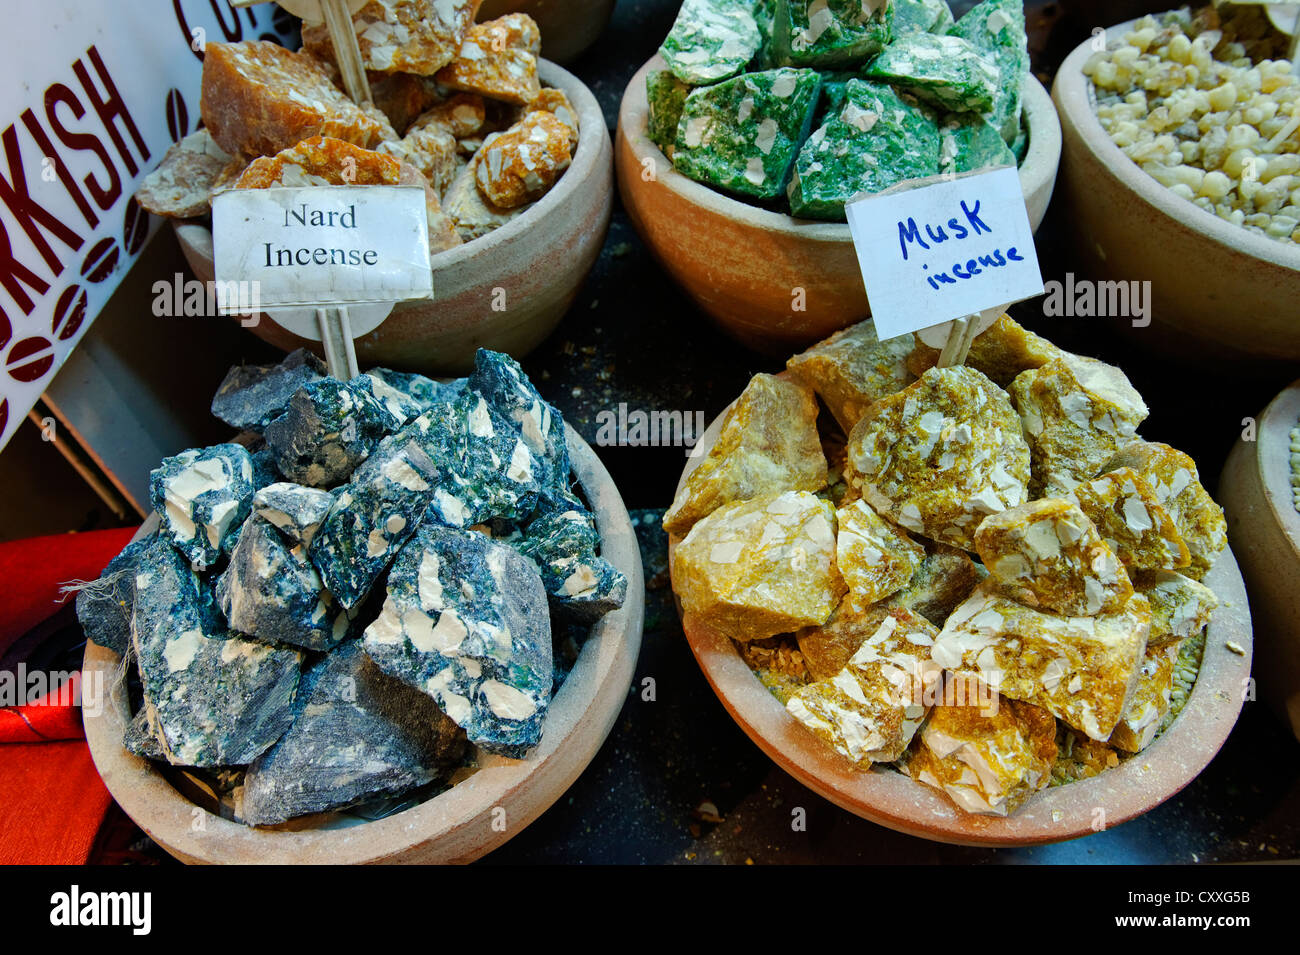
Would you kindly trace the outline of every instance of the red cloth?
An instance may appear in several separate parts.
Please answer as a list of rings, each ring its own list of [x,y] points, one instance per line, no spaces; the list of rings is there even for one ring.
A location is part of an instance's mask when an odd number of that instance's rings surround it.
[[[51,688],[41,697],[25,705],[0,707],[0,743],[33,743],[85,738],[80,707],[75,703],[80,699],[81,673],[76,671],[63,685]],[[25,687],[15,683],[15,690],[21,698]]]
[[[80,708],[69,703],[78,697],[50,686],[53,697],[0,709],[0,766],[0,864],[84,864],[87,860],[112,799],[98,775],[83,738]],[[130,528],[85,533],[58,535],[0,544],[0,654],[75,595],[62,593],[63,583],[97,578],[106,564],[128,543],[136,529]],[[16,698],[24,699],[28,686],[20,686]],[[72,679],[79,685],[80,673]]]
[[[62,595],[62,585],[71,580],[95,580],[105,567],[128,543],[137,528],[124,528],[73,534],[57,535],[0,543],[0,654],[4,653],[17,639],[50,616],[76,594]]]
[[[84,864],[88,858],[111,799],[97,772],[83,740],[62,742],[0,745],[0,864]]]

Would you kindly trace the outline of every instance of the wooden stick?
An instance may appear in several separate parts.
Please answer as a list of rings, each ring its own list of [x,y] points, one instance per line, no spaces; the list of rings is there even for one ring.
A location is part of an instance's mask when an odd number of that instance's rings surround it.
[[[345,87],[351,99],[360,106],[372,103],[372,97],[362,60],[361,53],[346,0],[320,0],[320,6],[332,41],[336,61],[341,71]]]
[[[349,312],[345,306],[326,306],[315,309],[321,333],[321,340],[330,376],[342,381],[350,380],[360,374],[351,329]]]
[[[998,306],[967,317],[954,321],[938,361],[938,367],[945,368],[964,364],[974,340],[981,333],[1006,311],[1006,306]]]

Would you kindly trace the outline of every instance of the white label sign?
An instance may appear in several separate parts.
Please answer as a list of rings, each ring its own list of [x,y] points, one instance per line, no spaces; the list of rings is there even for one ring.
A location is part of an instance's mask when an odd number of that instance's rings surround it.
[[[425,191],[419,186],[315,186],[258,190],[234,190],[221,194],[213,202],[215,272],[219,307],[224,312],[247,313],[251,301],[263,307],[379,303],[432,298]]]
[[[287,39],[296,23],[275,5],[233,11],[225,0],[46,0],[24,3],[13,0],[3,6],[8,19],[0,44],[0,294],[0,450],[6,444],[160,225],[132,199],[142,179],[157,166],[169,146],[198,128],[201,67],[207,43]]]
[[[1008,167],[966,175],[919,180],[849,203],[846,211],[878,336],[883,340],[1042,294],[1044,289],[1017,169]]]

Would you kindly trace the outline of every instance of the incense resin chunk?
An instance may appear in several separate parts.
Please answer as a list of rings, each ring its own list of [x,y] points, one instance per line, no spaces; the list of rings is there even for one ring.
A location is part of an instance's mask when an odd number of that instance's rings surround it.
[[[324,378],[305,385],[294,394],[285,413],[273,421],[266,429],[267,443],[274,451],[279,472],[294,483],[320,488],[333,487],[347,480],[357,465],[367,457],[385,436],[398,430],[400,422],[387,408],[364,391],[333,378]]]
[[[882,342],[878,340],[871,321],[864,321],[836,333],[811,348],[787,361],[787,370],[797,381],[818,394],[847,435],[875,401],[901,390],[916,379],[906,368],[906,359],[914,344],[914,336],[910,333]]]
[[[75,607],[79,623],[88,639],[120,656],[124,655],[130,642],[130,624],[135,597],[134,582],[138,563],[157,535],[153,534],[127,544],[105,567],[97,579],[81,587],[77,592]]]
[[[249,41],[238,43],[207,43],[204,54],[200,110],[205,126],[217,145],[230,155],[251,157],[272,155],[314,136],[323,136],[368,148],[396,135],[386,118],[377,108],[356,106],[333,82],[323,64],[309,53],[293,53],[270,41]]]
[[[522,539],[513,546],[536,563],[550,603],[567,616],[593,623],[605,614],[622,606],[627,590],[627,579],[598,553],[600,537],[591,514],[577,502],[550,506],[530,521]]]
[[[654,70],[647,75],[647,99],[648,105],[647,136],[670,160],[675,146],[680,117],[687,98],[692,89],[691,85],[681,81],[669,70]]]
[[[219,419],[237,429],[263,432],[268,424],[287,410],[290,399],[302,386],[327,376],[326,368],[320,360],[303,348],[288,354],[279,364],[262,366],[244,365],[232,367],[225,377],[212,401],[211,412]]]
[[[483,197],[477,184],[478,167],[485,157],[485,148],[502,134],[494,133],[486,138],[468,163],[459,173],[445,193],[443,206],[460,239],[467,242],[485,235],[506,224],[532,206],[528,204],[509,209],[499,208]]]
[[[926,550],[904,531],[883,519],[862,499],[837,510],[837,566],[850,591],[872,602],[885,599],[908,585],[924,559]]]
[[[365,631],[364,650],[381,669],[430,695],[451,719],[465,730],[470,741],[486,751],[520,759],[539,742],[552,688],[551,630],[544,588],[533,564],[513,549],[478,533],[423,523],[397,557],[388,576],[388,593],[379,617]]]
[[[275,527],[292,543],[309,545],[334,502],[333,494],[322,490],[286,482],[278,482],[261,487],[253,497],[252,512]]]
[[[939,167],[940,173],[958,174],[998,167],[1017,165],[1016,156],[1002,138],[999,132],[981,117],[968,114],[947,118],[940,126],[940,144]]]
[[[1136,441],[1125,446],[1109,460],[1101,470],[1110,471],[1129,466],[1139,473],[1171,516],[1190,554],[1190,565],[1181,571],[1186,576],[1201,581],[1227,545],[1226,523],[1222,508],[1217,505],[1200,482],[1198,469],[1190,456],[1165,444]]]
[[[1152,623],[1149,644],[1159,646],[1189,638],[1200,632],[1208,623],[1219,602],[1212,590],[1199,582],[1172,571],[1160,570],[1139,572],[1133,580],[1137,591],[1147,597],[1152,607]]]
[[[498,208],[511,209],[535,201],[550,189],[571,163],[570,129],[549,111],[531,112],[520,122],[482,147],[483,159],[475,166],[476,185],[486,200]]]
[[[223,626],[202,585],[180,554],[165,541],[155,540],[141,557],[135,577],[136,600],[132,617],[132,643],[141,679],[149,721],[169,762],[178,765],[207,767],[246,765],[272,745],[292,723],[291,704],[298,685],[301,654],[237,636]]]
[[[943,673],[930,659],[929,650],[938,631],[922,618],[912,616],[905,620],[898,613],[886,615],[874,632],[869,633],[843,669],[833,677],[797,689],[785,704],[788,713],[852,762],[857,769],[866,770],[875,762],[893,762],[902,756],[930,709]]]
[[[821,68],[854,67],[883,50],[893,37],[894,8],[890,0],[776,0],[773,23],[772,54],[777,63]]]
[[[811,391],[798,384],[761,373],[753,377],[727,415],[717,440],[703,461],[690,474],[664,517],[663,526],[670,534],[680,534],[721,505],[786,490],[818,491],[827,485],[827,465],[816,428],[817,404]]]
[[[965,365],[983,373],[1002,388],[1006,389],[1021,372],[1038,368],[1055,358],[1063,357],[1066,353],[1055,345],[1022,327],[1004,313],[988,328],[974,338]],[[909,371],[918,376],[936,365],[940,356],[940,349],[929,346],[918,338],[914,349],[908,360]]]
[[[1050,499],[1030,502],[986,518],[976,532],[975,545],[981,559],[1000,589],[1017,602],[1067,616],[1092,616],[1117,612],[1134,593],[1132,583],[1117,557],[1082,510],[1073,501]]]
[[[983,567],[971,559],[970,555],[961,549],[933,541],[925,541],[926,555],[907,586],[884,602],[883,606],[905,608],[920,614],[937,626],[942,627],[949,616],[987,575]]]
[[[695,86],[713,84],[742,72],[758,51],[761,41],[759,29],[754,17],[754,4],[748,0],[684,0],[672,27],[659,50],[669,68],[682,82]]]
[[[927,103],[945,110],[962,113],[984,113],[992,109],[1000,79],[998,65],[970,42],[958,36],[913,32],[897,39],[869,64],[863,75],[912,93]]]
[[[517,105],[528,105],[541,93],[537,72],[537,56],[530,48],[533,44],[521,32],[503,24],[504,20],[518,18],[503,18],[499,21],[476,24],[469,29],[459,47],[455,60],[438,71],[435,78],[438,83],[451,89],[480,94],[489,98]],[[522,16],[531,24],[534,34],[537,26],[528,17]]]
[[[1030,487],[1035,496],[1059,496],[1097,475],[1109,458],[1130,441],[1149,412],[1143,400],[1120,369],[1083,356],[1065,356],[1018,375],[1008,389],[1019,415],[1033,455],[1033,477]]]
[[[873,603],[851,592],[845,595],[827,621],[822,625],[801,629],[795,637],[809,674],[814,681],[828,680],[846,667],[868,637],[876,633],[891,617],[894,621],[889,627],[902,627],[904,632],[937,634],[925,618],[904,608],[884,602]]]
[[[190,218],[206,214],[215,184],[233,158],[216,143],[205,128],[184,137],[181,141],[169,147],[158,167],[143,180],[135,195],[141,206],[150,213],[175,218]]]
[[[461,41],[472,26],[479,4],[478,0],[370,0],[351,17],[365,69],[381,72],[396,72],[430,76],[457,57]],[[304,48],[320,57],[334,59],[335,53],[328,29],[322,24],[304,24],[302,33]]]
[[[1097,527],[1103,538],[1130,570],[1169,570],[1186,567],[1190,562],[1190,554],[1171,516],[1139,473],[1131,468],[1118,468],[1074,488],[1070,494]]]
[[[963,367],[928,370],[919,381],[873,405],[850,434],[849,461],[864,498],[885,518],[917,534],[972,550],[975,530],[986,516],[1023,504],[1028,498],[1029,450],[1021,434],[1019,420],[1005,393],[979,372]]]
[[[254,492],[252,459],[246,449],[238,444],[222,444],[203,449],[191,449],[164,460],[150,475],[150,499],[161,520],[160,533],[199,569],[214,565],[231,544],[231,532],[241,524],[249,512]]]
[[[1026,75],[1031,70],[1023,0],[985,0],[969,11],[947,30],[948,35],[964,39],[986,54],[997,64],[999,80],[989,116],[990,123],[1000,131],[1006,142],[1012,143],[1021,131],[1022,89]]]
[[[915,779],[942,791],[963,811],[974,814],[1006,816],[1049,783],[1057,752],[1055,720],[1045,709],[1011,699],[1001,698],[988,705],[942,703],[934,707],[920,737],[920,744],[909,757],[906,771]]]
[[[1148,646],[1142,663],[1136,687],[1123,716],[1112,733],[1109,742],[1118,749],[1130,753],[1140,752],[1155,739],[1158,730],[1171,708],[1174,670],[1179,653],[1179,646],[1177,642],[1158,646]]]
[[[245,780],[242,808],[244,821],[252,825],[274,825],[302,815],[341,809],[378,796],[395,796],[442,777],[462,758],[467,747],[465,735],[428,696],[381,671],[365,654],[359,641],[351,641],[326,657],[302,678],[299,712],[288,733],[249,767]]]
[[[783,193],[800,146],[809,132],[818,98],[821,77],[813,70],[778,69],[764,72],[745,74],[717,84],[693,90],[687,98],[680,117],[673,159],[676,169],[693,179],[745,196],[771,199]]]
[[[675,549],[672,561],[672,579],[684,610],[719,632],[742,642],[825,623],[846,590],[835,565],[834,513],[830,504],[805,491],[789,491],[722,506],[697,523]]]
[[[924,32],[942,34],[953,24],[953,16],[947,0],[894,0],[894,32],[896,37],[912,32]]]
[[[844,221],[844,204],[859,193],[878,193],[904,180],[936,176],[939,171],[939,132],[933,115],[908,95],[901,95],[886,84],[851,79],[846,85],[846,100],[801,146],[788,192],[793,216]]]
[[[266,643],[291,646],[316,651],[327,651],[338,645],[347,634],[350,618],[324,588],[317,571],[308,559],[305,545],[289,542],[267,521],[255,515],[248,519],[231,554],[229,566],[217,580],[216,601],[230,628]]]
[[[1003,596],[987,580],[948,618],[932,652],[933,659],[948,671],[976,678],[1000,694],[1045,708],[1061,720],[1097,740],[1106,741],[1121,717],[1137,680],[1151,625],[1151,609],[1146,597],[1136,593],[1118,613],[1089,617],[1067,617],[1028,608]]]

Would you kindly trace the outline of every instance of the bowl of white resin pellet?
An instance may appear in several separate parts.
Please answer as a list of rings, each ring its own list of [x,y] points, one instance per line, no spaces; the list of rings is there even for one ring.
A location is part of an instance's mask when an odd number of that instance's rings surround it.
[[[463,375],[473,368],[476,349],[483,347],[522,358],[550,335],[566,313],[598,256],[608,227],[613,201],[613,171],[610,139],[604,116],[593,94],[578,78],[550,61],[538,59],[540,83],[563,91],[579,115],[580,137],[570,166],[542,198],[518,216],[486,235],[432,256],[434,300],[397,304],[383,325],[355,340],[360,366],[381,366],[427,374]],[[178,221],[175,232],[187,261],[199,280],[212,281],[214,274],[212,233],[205,224]],[[319,352],[320,344],[299,338],[264,316],[249,330],[287,352],[304,346]]]
[[[1300,245],[1251,232],[1195,205],[1156,180],[1119,148],[1097,118],[1094,88],[1083,67],[1096,51],[1093,39],[1081,44],[1061,65],[1053,91],[1063,133],[1061,192],[1063,233],[1067,238],[1068,266],[1080,279],[1126,283],[1096,288],[1096,297],[1106,297],[1105,320],[1151,350],[1196,359],[1300,359],[1300,322],[1296,321],[1295,301],[1300,300]],[[1105,42],[1113,46],[1134,30],[1135,20],[1108,29]],[[1131,305],[1138,293],[1145,316]]]
[[[750,347],[779,356],[798,351],[870,315],[870,307],[847,223],[806,220],[745,202],[681,174],[648,135],[647,73],[667,67],[658,53],[630,81],[621,104],[614,154],[620,195],[636,229],[659,262],[700,307],[734,337]],[[1029,133],[1028,153],[1020,166],[1020,179],[1031,224],[1036,229],[1044,217],[1054,189],[1061,148],[1060,127],[1047,90],[1031,75],[1026,77],[1023,90],[1024,115]]]
[[[635,533],[619,493],[594,452],[571,428],[567,432],[573,471],[597,521],[602,555],[628,578],[626,602],[594,623],[573,667],[549,705],[540,742],[523,760],[479,753],[475,770],[457,770],[448,789],[397,813],[369,820],[344,812],[301,817],[275,828],[256,828],[215,813],[176,787],[186,782],[175,767],[163,767],[126,751],[121,740],[131,717],[118,655],[89,641],[83,665],[83,685],[105,689],[104,705],[82,707],[88,745],[103,782],[122,809],[165,850],[183,862],[207,864],[303,864],[466,863],[481,857],[519,833],[561,797],[587,766],[609,733],[627,697],[640,645],[644,612],[644,579]],[[153,529],[158,519],[151,517],[137,537]]]
[[[1256,421],[1253,439],[1239,438],[1221,476],[1218,495],[1228,520],[1228,533],[1246,579],[1257,635],[1256,651],[1259,664],[1255,669],[1259,695],[1300,740],[1300,514],[1295,507],[1300,476],[1300,380],[1280,393]]]

